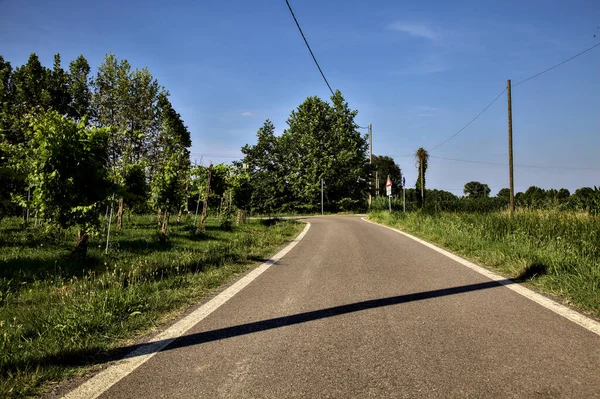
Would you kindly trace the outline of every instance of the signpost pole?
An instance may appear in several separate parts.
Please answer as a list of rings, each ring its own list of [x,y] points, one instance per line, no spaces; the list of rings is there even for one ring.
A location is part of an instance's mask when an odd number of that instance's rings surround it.
[[[391,212],[391,206],[392,188],[392,183],[389,175],[388,175],[386,183],[386,193],[388,197],[389,209],[390,214]]]
[[[405,178],[403,177],[402,185],[403,189],[403,210],[404,214],[406,212],[405,207]]]
[[[323,179],[321,179],[321,211],[322,215],[324,214],[323,201]]]

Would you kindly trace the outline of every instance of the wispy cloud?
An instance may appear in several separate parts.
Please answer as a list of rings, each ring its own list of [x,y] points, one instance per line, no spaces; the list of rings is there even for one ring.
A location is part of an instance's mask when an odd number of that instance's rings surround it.
[[[253,112],[245,111],[247,112],[243,112],[241,115],[245,117],[255,117],[255,114],[251,113]]]
[[[442,72],[450,68],[447,63],[443,58],[436,54],[430,53],[417,57],[413,57],[413,59],[409,59],[406,65],[395,72],[402,75],[407,74],[411,75],[414,74],[418,75],[425,74],[432,74]]]
[[[401,22],[397,22],[389,26],[389,29],[396,31],[402,32],[414,37],[420,38],[424,38],[433,41],[437,41],[440,37],[438,33],[428,26],[424,24],[405,23]]]

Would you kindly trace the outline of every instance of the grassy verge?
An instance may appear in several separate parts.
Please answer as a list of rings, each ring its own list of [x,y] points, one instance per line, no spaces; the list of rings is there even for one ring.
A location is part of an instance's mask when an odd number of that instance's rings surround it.
[[[485,266],[492,268],[509,277],[524,280],[536,287],[541,291],[558,296],[565,302],[600,318],[600,217],[581,213],[553,211],[519,211],[511,219],[507,213],[500,212],[477,214],[441,212],[437,214],[388,212],[374,212],[368,215],[371,220],[395,227],[452,251]]]
[[[220,231],[216,220],[209,220],[206,233],[200,236],[191,234],[191,221],[185,221],[179,226],[172,226],[170,240],[163,242],[157,239],[156,217],[141,216],[124,223],[124,231],[114,233],[108,255],[104,254],[103,236],[96,236],[90,241],[89,258],[83,261],[70,256],[76,234],[73,230],[49,237],[31,227],[23,230],[16,219],[2,221],[0,227],[0,397],[22,397],[36,394],[57,382],[83,370],[81,366],[92,364],[128,339],[140,334],[164,320],[166,316],[207,295],[220,285],[246,270],[292,238],[303,228],[302,224],[292,221],[270,221],[252,220],[246,225],[234,227],[233,231]]]

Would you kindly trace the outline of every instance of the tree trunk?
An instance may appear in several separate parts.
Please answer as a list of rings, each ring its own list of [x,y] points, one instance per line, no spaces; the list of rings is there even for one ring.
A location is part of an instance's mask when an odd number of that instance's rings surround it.
[[[78,232],[78,236],[76,246],[74,251],[77,256],[84,257],[88,254],[87,253],[89,239],[89,235],[87,231],[83,231],[81,230]]]
[[[168,233],[168,229],[169,213],[167,209],[164,213],[162,225],[161,229],[161,233],[165,235],[169,234]]]
[[[117,215],[117,224],[118,230],[122,230],[123,215],[124,207],[124,199],[120,197],[119,204]]]
[[[159,207],[157,214],[157,223],[160,228],[162,224],[161,221],[162,211]]]

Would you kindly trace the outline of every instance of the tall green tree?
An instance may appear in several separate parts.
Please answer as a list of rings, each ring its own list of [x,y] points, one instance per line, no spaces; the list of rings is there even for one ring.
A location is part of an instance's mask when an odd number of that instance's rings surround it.
[[[266,120],[262,127],[257,132],[257,142],[254,146],[246,145],[240,150],[245,156],[238,167],[245,167],[250,179],[250,183],[252,187],[250,206],[253,212],[263,214],[271,214],[282,208],[291,198],[291,191],[289,186],[286,182],[286,168],[287,154],[281,148],[280,139],[275,136],[275,127],[270,120]]]
[[[31,131],[33,147],[29,182],[36,188],[33,192],[33,203],[40,214],[49,224],[64,228],[78,225],[76,252],[82,255],[86,255],[90,231],[98,226],[102,203],[107,197],[112,187],[108,175],[108,129],[85,127],[85,121],[76,122],[54,111],[49,111],[35,117],[31,124]]]
[[[157,142],[160,143],[160,157],[156,164],[151,183],[152,201],[156,210],[162,211],[162,221],[161,230],[162,234],[168,234],[168,226],[170,215],[179,211],[187,202],[185,189],[190,171],[189,148],[191,144],[190,132],[183,122],[180,115],[174,110],[167,96],[163,94],[159,99],[158,105],[160,109],[162,124]]]
[[[491,191],[488,185],[475,181],[470,182],[466,183],[463,190],[464,194],[470,198],[488,198]]]
[[[425,203],[425,199],[426,177],[426,173],[428,165],[429,155],[427,151],[422,147],[415,152],[416,165],[418,169],[418,178],[416,183],[416,187],[417,191],[420,195],[419,199],[422,207]]]
[[[13,115],[12,124],[7,139],[13,144],[20,144],[26,142],[26,132],[28,128],[28,123],[24,117],[38,109],[45,110],[49,109],[52,104],[51,94],[49,89],[51,72],[41,64],[37,55],[32,52],[26,64],[16,68],[12,75],[11,79],[13,87],[13,106],[11,111]]]
[[[367,155],[368,143],[366,137],[361,136],[354,121],[358,111],[350,109],[340,92],[336,91],[331,98],[331,105],[317,97],[309,97],[291,114],[287,122],[289,126],[281,137],[281,149],[286,153],[285,170],[286,181],[292,191],[292,203],[295,209],[302,211],[317,211],[320,207],[321,178],[325,181],[324,188],[325,207],[330,211],[334,211],[356,209],[364,205],[368,192],[368,181],[369,167]]]
[[[93,81],[94,92],[92,98],[92,105],[95,122],[100,126],[108,126],[112,127],[109,143],[109,150],[111,169],[113,178],[122,188],[122,192],[127,190],[125,186],[125,174],[131,165],[140,163],[149,165],[150,174],[154,172],[161,156],[163,160],[172,158],[172,154],[161,155],[161,150],[164,145],[164,137],[160,133],[162,121],[161,116],[160,96],[166,97],[168,93],[161,87],[146,68],[132,71],[129,63],[125,60],[119,61],[114,54],[108,54],[98,69],[97,75]],[[124,209],[124,196],[120,197],[117,213],[117,227],[122,229],[122,217]]]
[[[91,92],[90,67],[87,61],[83,55],[79,55],[76,60],[72,61],[69,65],[69,75],[68,90],[72,101],[69,110],[69,116],[78,120],[82,119],[85,116],[89,114],[92,94]]]
[[[69,81],[69,75],[61,66],[61,59],[60,54],[56,53],[54,57],[54,62],[52,71],[50,72],[48,84],[48,89],[50,97],[50,107],[62,115],[68,114],[71,101],[71,96],[68,85]]]

